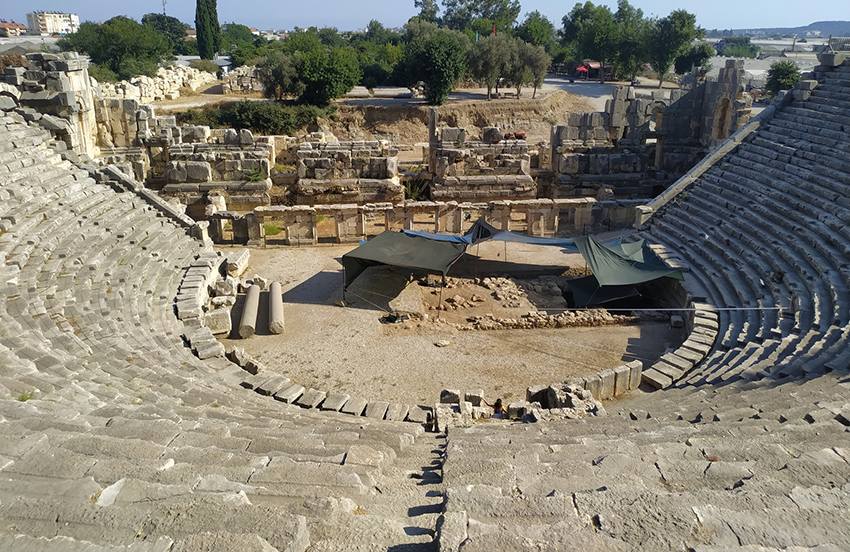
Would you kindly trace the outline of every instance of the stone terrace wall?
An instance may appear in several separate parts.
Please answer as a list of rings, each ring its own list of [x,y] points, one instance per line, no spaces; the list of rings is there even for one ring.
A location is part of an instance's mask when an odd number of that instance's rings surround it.
[[[529,235],[544,237],[553,237],[564,231],[571,235],[582,234],[628,223],[634,219],[636,208],[642,201],[600,201],[590,198],[565,199],[499,200],[486,203],[468,203],[423,201],[398,204],[387,203],[278,206],[260,206],[244,217],[220,204],[208,210],[210,221],[209,233],[212,240],[221,244],[225,222],[231,220],[235,241],[258,246],[265,242],[265,223],[273,221],[286,232],[281,237],[287,245],[311,245],[319,242],[318,216],[333,220],[333,240],[337,243],[354,243],[367,238],[367,218],[384,217],[385,229],[392,230],[422,228],[421,220],[424,216],[433,221],[429,230],[439,233],[464,234],[478,217],[483,215],[487,221],[502,230],[516,230],[517,224],[524,224]]]
[[[397,150],[385,141],[334,142],[305,142],[300,144],[296,152],[298,181],[297,186],[298,202],[316,204],[346,202],[400,201],[404,199],[403,189],[399,182]]]
[[[187,88],[194,90],[200,87],[217,81],[217,76],[211,73],[184,66],[159,68],[155,77],[140,76],[134,77],[128,81],[121,81],[117,83],[100,83],[102,94],[107,97],[113,97],[123,99],[133,99],[143,103],[175,99],[179,97],[181,88]]]
[[[430,190],[432,200],[471,200],[536,198],[536,186],[530,174],[530,158],[528,144],[524,139],[503,139],[500,128],[489,127],[484,129],[482,141],[468,141],[465,128],[441,128],[438,141],[432,138],[429,144],[429,167],[432,177]],[[433,121],[432,137],[436,136],[436,121]]]

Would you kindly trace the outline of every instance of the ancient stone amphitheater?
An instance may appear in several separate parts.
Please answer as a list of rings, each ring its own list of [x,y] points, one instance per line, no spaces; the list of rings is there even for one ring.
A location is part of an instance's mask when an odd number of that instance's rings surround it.
[[[206,245],[190,236],[188,223],[142,194],[91,177],[46,146],[48,134],[9,110],[0,123],[0,392],[0,549],[5,551],[408,550],[850,550],[850,84],[850,63],[817,74],[819,85],[795,91],[746,136],[733,137],[708,169],[648,206],[643,235],[682,259],[701,293],[691,294],[716,309],[718,337],[701,363],[660,390],[608,405],[609,416],[532,424],[481,424],[437,434],[415,424],[375,420],[284,405],[238,387],[244,372],[220,357],[201,361],[184,342],[173,304],[185,272],[211,258]],[[695,353],[701,348],[699,331],[690,335]]]

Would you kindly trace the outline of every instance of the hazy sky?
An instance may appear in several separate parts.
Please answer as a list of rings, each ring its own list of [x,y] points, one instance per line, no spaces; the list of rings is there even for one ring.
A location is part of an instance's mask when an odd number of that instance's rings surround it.
[[[364,28],[370,20],[376,19],[388,27],[401,27],[416,11],[411,0],[218,0],[219,21],[223,23],[232,21],[261,29],[290,29],[294,27],[329,26],[344,30]],[[722,28],[797,27],[821,20],[850,20],[850,0],[820,0],[809,3],[798,0],[704,0],[697,2],[690,0],[631,0],[631,4],[642,9],[645,15],[663,16],[675,9],[683,8],[697,15],[697,24],[707,29]],[[162,0],[137,0],[125,3],[112,0],[36,0],[32,2],[17,2],[13,0],[1,0],[0,5],[0,18],[26,24],[26,13],[35,10],[70,12],[77,13],[82,21],[103,21],[115,15],[124,15],[139,20],[146,13],[162,11]],[[572,0],[521,0],[522,10],[521,21],[527,12],[538,10],[559,27],[562,18],[576,2]],[[166,13],[194,26],[195,0],[167,0]],[[600,2],[616,9],[616,0],[610,1]]]

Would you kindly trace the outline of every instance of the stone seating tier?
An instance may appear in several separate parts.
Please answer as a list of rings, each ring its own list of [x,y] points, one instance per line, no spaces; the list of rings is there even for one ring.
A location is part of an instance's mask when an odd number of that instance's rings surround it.
[[[438,437],[422,434],[422,426],[353,418],[269,403],[253,393],[238,393],[239,369],[222,358],[199,361],[183,342],[184,325],[175,317],[174,302],[182,274],[204,247],[141,193],[93,180],[35,140],[14,144],[4,138],[5,130],[23,137],[24,121],[6,116],[0,125],[1,148],[27,160],[0,174],[0,188],[5,198],[0,239],[3,255],[0,312],[0,400],[4,438],[0,448],[0,502],[0,538],[4,550],[83,548],[88,545],[121,549],[143,539],[155,550],[206,547],[234,550],[278,549],[333,549],[334,542],[356,547],[430,544],[440,498],[424,496],[419,485],[439,484],[439,478],[427,464]],[[47,173],[25,172],[37,161]],[[148,535],[136,534],[147,519]]]
[[[174,302],[184,271],[208,252],[186,229],[140,191],[96,181],[66,162],[18,115],[0,117],[0,401],[0,547],[4,550],[375,550],[564,550],[577,548],[717,551],[758,547],[845,549],[850,545],[847,491],[850,478],[848,379],[850,329],[848,295],[846,172],[842,155],[828,155],[832,143],[847,152],[845,142],[818,132],[819,120],[840,120],[850,88],[850,64],[820,76],[826,93],[797,98],[789,107],[827,115],[803,129],[797,120],[777,116],[653,219],[646,237],[689,265],[687,276],[718,312],[707,324],[719,334],[705,361],[664,391],[634,395],[621,405],[607,405],[608,416],[544,424],[477,424],[469,428],[452,427],[446,436],[423,433],[419,426],[288,405],[237,387],[246,374],[222,358],[197,359],[182,338],[186,329],[176,316]],[[759,311],[737,310],[744,305],[782,308]]]
[[[704,362],[682,381],[686,383],[717,383],[741,377],[750,378],[813,374],[840,367],[847,344],[841,342],[850,321],[850,252],[844,235],[850,215],[850,163],[835,151],[850,151],[850,140],[838,114],[850,114],[850,106],[841,95],[819,94],[816,87],[809,96],[798,96],[737,148],[699,177],[682,196],[651,220],[650,238],[678,252],[697,269],[690,276],[713,295],[708,301],[723,307],[745,307],[720,318],[720,343]]]

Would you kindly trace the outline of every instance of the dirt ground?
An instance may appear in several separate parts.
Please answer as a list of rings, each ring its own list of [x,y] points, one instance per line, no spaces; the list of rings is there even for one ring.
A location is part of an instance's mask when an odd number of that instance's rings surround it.
[[[436,401],[442,388],[484,389],[486,398],[524,399],[527,386],[559,382],[570,377],[587,375],[638,358],[649,364],[685,338],[680,330],[671,330],[666,323],[644,322],[618,326],[525,330],[461,331],[455,326],[474,316],[516,317],[538,310],[556,313],[563,304],[552,290],[564,273],[573,273],[584,267],[580,255],[564,254],[560,249],[511,243],[507,245],[491,242],[472,250],[454,267],[448,288],[441,291],[424,283],[440,279],[399,267],[371,267],[349,287],[343,307],[341,257],[355,246],[277,247],[251,250],[251,263],[242,278],[258,276],[282,282],[287,330],[279,336],[268,332],[267,294],[263,292],[256,336],[246,339],[223,339],[226,347],[239,346],[265,364],[267,371],[280,373],[305,386],[375,400],[428,404]],[[496,276],[509,273],[522,292],[497,299],[493,292],[476,283],[489,274]],[[404,323],[384,324],[379,320],[392,310],[414,314]],[[452,311],[450,299],[457,294],[467,299],[464,307]],[[241,316],[241,295],[232,313],[235,328]],[[440,303],[450,310],[434,310]],[[482,301],[471,301],[474,294]]]

